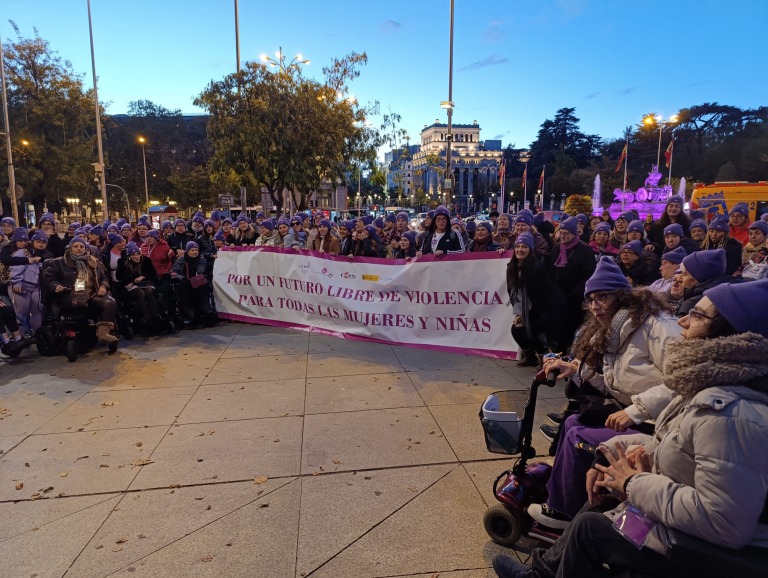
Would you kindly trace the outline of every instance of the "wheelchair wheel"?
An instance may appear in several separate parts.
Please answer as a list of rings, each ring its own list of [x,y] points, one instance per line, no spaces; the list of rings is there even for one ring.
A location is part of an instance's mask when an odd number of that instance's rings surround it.
[[[500,504],[489,507],[486,511],[483,520],[484,528],[493,541],[502,546],[513,546],[521,536],[521,522],[518,516],[508,508]]]
[[[128,340],[132,340],[134,338],[135,332],[133,328],[130,324],[126,324],[126,325],[121,332],[121,336],[126,338],[124,339]]]
[[[118,347],[118,342],[110,342],[108,345],[108,352],[109,354],[113,354],[117,351]]]
[[[66,342],[66,346],[65,350],[66,356],[69,362],[75,362],[78,357],[78,351],[77,342],[73,339],[71,339]]]
[[[55,339],[55,333],[52,327],[48,326],[42,326],[35,332],[36,345],[39,353],[43,356],[47,357],[56,356],[58,348]]]

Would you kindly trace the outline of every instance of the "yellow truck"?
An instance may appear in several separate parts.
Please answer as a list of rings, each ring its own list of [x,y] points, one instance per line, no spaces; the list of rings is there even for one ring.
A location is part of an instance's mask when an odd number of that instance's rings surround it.
[[[743,181],[733,181],[729,182],[718,182],[708,185],[700,183],[695,183],[690,202],[691,209],[699,209],[707,212],[710,219],[715,215],[728,215],[735,204],[741,202],[745,202],[749,209],[749,216],[750,222],[760,218],[763,213],[768,212],[768,181],[760,181],[756,183],[751,183]]]

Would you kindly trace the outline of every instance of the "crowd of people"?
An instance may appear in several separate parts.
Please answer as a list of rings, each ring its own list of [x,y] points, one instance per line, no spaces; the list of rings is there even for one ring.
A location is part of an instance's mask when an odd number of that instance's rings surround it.
[[[380,217],[366,215],[352,220],[332,221],[322,212],[305,212],[277,219],[258,213],[253,221],[243,213],[234,220],[215,210],[208,219],[199,211],[189,220],[164,221],[156,230],[146,216],[133,225],[124,219],[100,224],[71,223],[62,238],[55,232],[56,222],[52,214],[42,214],[36,230],[27,230],[5,216],[0,223],[0,331],[4,346],[19,347],[30,344],[35,330],[42,324],[44,307],[55,308],[85,302],[98,311],[100,341],[116,340],[115,315],[129,306],[141,331],[158,332],[161,313],[176,309],[184,322],[202,326],[216,320],[210,285],[217,252],[223,246],[277,247],[286,250],[312,250],[349,258],[398,259],[409,262],[430,254],[437,256],[467,252],[510,251],[506,286],[516,315],[512,332],[523,353],[520,365],[537,365],[543,352],[568,350],[583,318],[583,290],[601,257],[613,258],[632,287],[646,287],[667,300],[678,315],[686,314],[707,289],[721,283],[763,278],[768,271],[768,222],[762,219],[749,224],[747,204],[736,204],[729,215],[708,220],[703,212],[684,213],[682,197],[672,196],[658,221],[626,211],[614,221],[607,212],[600,216],[556,214],[549,221],[544,214],[524,210],[516,215],[491,213],[487,222],[453,217],[444,205],[432,210],[418,227],[412,227],[407,211]]]

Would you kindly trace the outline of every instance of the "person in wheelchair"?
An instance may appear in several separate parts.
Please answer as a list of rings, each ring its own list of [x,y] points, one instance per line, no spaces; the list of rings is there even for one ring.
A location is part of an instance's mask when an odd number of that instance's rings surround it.
[[[117,267],[117,281],[121,289],[121,299],[125,299],[133,308],[136,313],[136,321],[145,329],[159,330],[158,308],[156,291],[157,279],[157,274],[150,258],[142,255],[139,246],[132,242],[128,242],[125,249],[125,256],[120,258]]]
[[[116,302],[109,294],[110,283],[103,265],[95,256],[89,254],[86,241],[76,236],[70,242],[63,256],[48,261],[43,271],[43,288],[48,297],[47,302],[53,317],[57,317],[62,309],[85,307],[93,307],[98,313],[97,336],[100,343],[114,343],[119,339],[110,333],[115,327]]]
[[[768,301],[768,279],[744,283],[722,284],[705,291],[701,300],[679,321],[683,338],[670,343],[664,352],[663,383],[677,395],[660,414],[653,435],[617,436],[600,445],[598,456],[586,479],[588,502],[550,550],[534,549],[529,568],[506,556],[498,556],[492,561],[499,578],[601,577],[624,571],[634,576],[759,577],[765,576],[768,560],[768,427],[768,316],[755,314],[754,304]]]
[[[198,244],[192,240],[186,243],[184,256],[176,259],[172,271],[172,278],[178,282],[178,298],[184,316],[192,326],[201,325],[209,325],[213,323],[210,304],[211,290],[206,275],[207,260],[200,252]]]

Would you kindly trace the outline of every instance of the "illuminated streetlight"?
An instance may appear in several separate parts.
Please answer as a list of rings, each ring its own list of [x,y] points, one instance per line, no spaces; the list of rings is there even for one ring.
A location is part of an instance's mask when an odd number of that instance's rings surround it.
[[[310,60],[304,58],[299,52],[287,65],[285,56],[282,52],[282,47],[276,52],[274,58],[264,54],[260,55],[260,60],[271,67],[275,68],[275,67],[279,68],[281,73],[286,73],[292,70],[292,69],[299,70],[301,65],[310,65]]]
[[[148,187],[147,172],[145,150],[145,145],[147,141],[144,136],[139,136],[137,141],[141,144],[142,150],[143,164],[144,174],[145,196],[146,205],[147,213],[149,212],[149,204]]]
[[[678,121],[678,116],[676,115],[671,116],[667,122],[663,122],[663,117],[660,115],[649,114],[643,117],[643,122],[645,125],[650,127],[654,125],[658,125],[659,134],[657,156],[657,164],[656,162],[657,171],[660,164],[660,155],[663,126],[670,126],[676,124]]]

